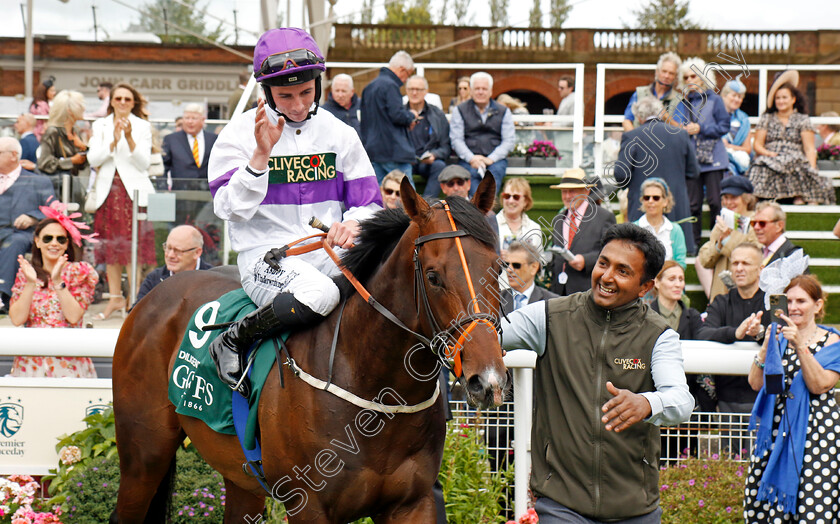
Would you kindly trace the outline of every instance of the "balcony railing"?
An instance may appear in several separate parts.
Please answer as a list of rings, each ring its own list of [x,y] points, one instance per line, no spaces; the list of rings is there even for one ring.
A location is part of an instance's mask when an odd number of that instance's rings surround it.
[[[357,59],[368,51],[375,56],[377,51],[390,51],[404,49],[415,52],[440,48],[446,59],[436,55],[436,61],[454,60],[459,56],[466,58],[477,53],[522,52],[527,61],[558,61],[558,54],[574,54],[577,61],[609,59],[619,53],[647,53],[654,55],[671,49],[682,56],[715,55],[720,52],[736,53],[736,44],[744,55],[762,55],[763,59],[786,61],[793,53],[802,62],[807,63],[807,57],[818,58],[821,31],[764,31],[654,30],[531,28],[507,28],[423,25],[336,24],[331,51],[332,58],[342,60],[352,55]]]

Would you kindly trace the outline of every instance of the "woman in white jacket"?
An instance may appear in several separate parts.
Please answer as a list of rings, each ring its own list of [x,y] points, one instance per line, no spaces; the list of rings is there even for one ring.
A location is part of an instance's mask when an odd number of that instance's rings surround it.
[[[94,218],[94,227],[101,241],[96,248],[97,262],[106,264],[110,300],[99,319],[106,319],[115,311],[125,309],[127,302],[121,292],[121,279],[123,268],[131,263],[131,219],[132,203],[135,189],[139,193],[138,205],[142,208],[146,207],[149,194],[155,192],[148,173],[151,151],[151,124],[146,120],[145,101],[133,86],[125,82],[113,86],[108,116],[94,122],[92,127],[93,135],[89,146],[88,161],[98,171],[95,182],[96,212]],[[154,232],[150,222],[140,221],[138,236],[138,264],[155,264]],[[129,274],[129,281],[137,276]]]

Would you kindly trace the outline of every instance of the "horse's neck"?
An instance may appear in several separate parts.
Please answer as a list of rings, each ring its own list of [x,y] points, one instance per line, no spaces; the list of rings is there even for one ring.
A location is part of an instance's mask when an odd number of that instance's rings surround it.
[[[393,384],[397,391],[429,393],[434,387],[434,381],[427,380],[425,385],[418,383],[418,377],[430,374],[436,365],[436,360],[428,348],[413,350],[420,341],[399,327],[371,307],[358,294],[349,298],[343,316],[341,328],[345,340],[352,340],[355,351],[353,355],[346,355],[364,375],[366,379],[380,380],[382,384]],[[411,256],[413,245],[404,238],[376,274],[367,282],[367,289],[372,296],[414,332],[421,331],[420,314],[417,310],[414,292],[414,280],[413,263]],[[410,364],[406,364],[406,355],[411,352]]]

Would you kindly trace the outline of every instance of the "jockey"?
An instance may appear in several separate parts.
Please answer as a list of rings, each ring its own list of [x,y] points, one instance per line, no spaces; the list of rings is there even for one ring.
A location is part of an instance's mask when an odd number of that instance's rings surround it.
[[[326,240],[331,246],[350,247],[359,231],[359,222],[381,208],[382,201],[372,166],[356,132],[327,111],[318,111],[324,58],[312,36],[298,28],[281,28],[269,30],[261,36],[254,50],[254,72],[266,95],[256,108],[234,117],[219,135],[210,155],[208,176],[216,215],[229,221],[232,248],[239,253],[237,261],[243,289],[259,308],[234,324],[213,341],[209,349],[223,381],[247,397],[251,387],[245,375],[248,349],[261,339],[287,330],[308,326],[328,315],[339,302],[339,290],[330,277],[339,271],[322,250],[280,260],[277,271],[263,260],[268,250],[318,232],[306,224],[313,215],[331,226]]]

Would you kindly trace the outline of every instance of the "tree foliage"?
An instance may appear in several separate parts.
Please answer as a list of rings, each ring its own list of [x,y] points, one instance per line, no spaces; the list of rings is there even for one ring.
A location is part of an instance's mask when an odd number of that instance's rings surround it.
[[[433,25],[432,18],[430,11],[430,0],[414,0],[409,4],[404,0],[398,0],[385,6],[386,11],[386,15],[382,22],[384,24],[426,25]]]
[[[204,41],[189,34],[184,33],[170,25],[165,24],[164,20],[212,40],[222,42],[225,38],[221,21],[215,29],[208,28],[201,12],[207,6],[199,6],[199,0],[184,0],[180,3],[169,0],[151,0],[137,8],[140,12],[140,20],[130,25],[128,30],[150,32],[157,35],[165,43],[205,43]]]
[[[452,0],[452,7],[451,11],[454,19],[453,24],[456,25],[472,25],[472,16],[468,16],[469,9],[471,0]],[[445,19],[446,13],[444,13],[441,20]]]
[[[490,22],[492,27],[504,27],[508,25],[508,14],[509,0],[489,0],[490,12]]]
[[[361,13],[361,24],[371,24],[373,21],[373,0],[363,0],[362,8]]]
[[[703,29],[700,24],[690,19],[688,14],[689,6],[689,0],[650,0],[648,4],[632,12],[635,19],[632,23],[624,23],[626,29],[651,30],[655,29],[670,30],[682,30]]]
[[[541,0],[534,0],[532,8],[529,14],[529,27],[534,28],[541,28],[543,24],[543,16],[541,8]]]
[[[569,0],[550,0],[549,16],[551,27],[558,28],[562,26],[568,18],[570,12],[573,6],[570,4]]]

